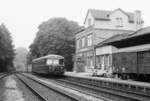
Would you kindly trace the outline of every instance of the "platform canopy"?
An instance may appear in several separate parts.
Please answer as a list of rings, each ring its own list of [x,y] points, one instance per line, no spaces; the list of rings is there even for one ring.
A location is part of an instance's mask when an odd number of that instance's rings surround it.
[[[150,44],[150,39],[149,41],[150,35],[150,27],[144,27],[146,28],[141,28],[141,29],[131,33],[125,34],[118,34],[111,37],[107,39],[95,46],[95,48],[101,47],[103,46],[110,45],[114,46],[118,48],[122,48],[134,46],[148,44]]]

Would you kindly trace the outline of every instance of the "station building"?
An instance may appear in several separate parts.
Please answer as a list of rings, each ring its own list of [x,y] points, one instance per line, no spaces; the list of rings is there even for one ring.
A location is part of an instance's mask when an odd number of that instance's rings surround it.
[[[138,73],[141,75],[150,75],[150,53],[150,39],[149,41],[150,33],[150,27],[146,27],[138,30],[129,34],[124,35],[122,34],[118,34],[113,36],[108,39],[107,39],[100,43],[95,46],[96,58],[96,66],[97,72],[100,71],[107,74],[113,70],[113,73],[124,73],[132,75]]]
[[[76,49],[75,58],[74,63],[75,61],[74,70],[74,71],[79,72],[92,72],[93,68],[95,68],[96,64],[96,56],[102,55],[102,51],[106,52],[107,51],[112,50],[112,48],[104,49],[99,49],[95,50],[95,46],[99,44],[109,38],[114,36],[115,35],[126,35],[141,29],[142,25],[143,25],[143,21],[141,18],[141,12],[137,10],[134,12],[126,12],[119,8],[120,9],[112,10],[114,11],[101,10],[89,9],[87,12],[84,22],[84,28],[77,32],[75,37],[76,39]],[[105,60],[109,59],[109,56],[104,56],[103,59]]]

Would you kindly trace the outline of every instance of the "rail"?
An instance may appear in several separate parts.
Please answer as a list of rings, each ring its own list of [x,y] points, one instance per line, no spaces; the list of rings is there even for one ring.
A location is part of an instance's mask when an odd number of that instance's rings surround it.
[[[26,81],[22,79],[23,78],[19,76],[23,76],[26,77],[26,78],[31,80],[35,83],[37,83],[57,93],[58,93],[58,94],[63,96],[69,99],[71,99],[71,101],[78,101],[81,99],[79,98],[78,97],[65,92],[57,88],[53,88],[49,85],[39,81],[27,76],[21,74],[17,75],[19,74],[15,75],[22,81],[24,82],[22,83],[24,83],[28,86],[33,90],[34,90],[34,93],[35,91],[38,95],[39,96],[43,95],[41,94],[37,91],[30,86],[32,85],[29,85]],[[43,101],[47,101],[49,100],[45,100]],[[44,98],[44,96],[41,97]]]

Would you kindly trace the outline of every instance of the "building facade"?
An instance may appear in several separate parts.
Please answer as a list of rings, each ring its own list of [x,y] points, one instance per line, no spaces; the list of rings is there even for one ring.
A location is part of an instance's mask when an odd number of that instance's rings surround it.
[[[102,42],[95,46],[96,58],[96,67],[97,72],[94,74],[101,75],[102,75],[102,73],[108,74],[112,74],[119,75],[122,79],[125,76],[131,78],[138,74],[138,75],[142,76],[145,75],[149,75],[150,67],[150,42],[149,38],[150,34],[150,27],[144,27],[146,28],[141,28],[141,29],[136,31],[129,35],[116,35]],[[124,76],[123,75],[124,73]]]
[[[75,62],[75,66],[74,70],[78,72],[92,72],[93,68],[95,68],[96,64],[96,55],[100,55],[95,53],[95,48],[94,46],[115,35],[120,34],[128,34],[135,31],[140,29],[141,28],[143,24],[143,20],[141,18],[141,12],[139,11],[135,11],[134,13],[128,12],[126,12],[119,8],[119,9],[114,10],[114,11],[98,10],[89,9],[86,16],[84,23],[84,27],[86,27],[77,33],[76,34],[76,47]]]

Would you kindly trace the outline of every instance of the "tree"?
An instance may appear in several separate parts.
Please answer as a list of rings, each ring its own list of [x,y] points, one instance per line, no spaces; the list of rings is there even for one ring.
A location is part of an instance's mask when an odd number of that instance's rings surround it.
[[[33,43],[30,46],[30,51],[32,56],[37,58],[38,57],[43,56],[49,54],[56,54],[64,56],[66,61],[65,63],[67,70],[72,70],[73,63],[72,60],[72,56],[75,52],[75,32],[80,29],[80,27],[77,23],[72,21],[68,21],[67,19],[63,18],[53,18],[45,22],[43,22],[39,27],[38,26],[39,30],[36,35],[36,38],[35,38]]]
[[[0,27],[0,72],[9,71],[14,69],[13,66],[13,61],[12,63],[15,54],[14,53],[14,46],[12,44],[12,37],[11,37],[9,32],[7,28],[6,29],[5,25],[1,24]]]
[[[17,71],[25,71],[27,67],[26,66],[27,60],[27,56],[28,52],[26,48],[22,47],[18,47],[17,49],[16,47],[15,54],[16,54],[14,60],[14,66]]]

